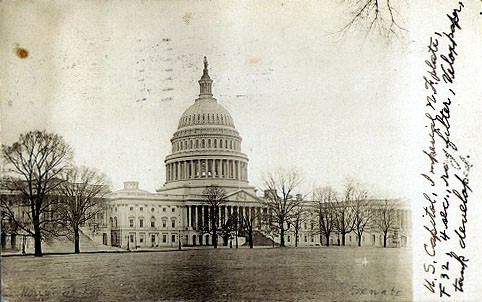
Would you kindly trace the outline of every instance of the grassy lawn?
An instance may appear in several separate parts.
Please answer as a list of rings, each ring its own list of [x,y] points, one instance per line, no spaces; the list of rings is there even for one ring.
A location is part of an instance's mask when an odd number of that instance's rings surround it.
[[[40,258],[28,257],[2,257],[2,299],[9,301],[407,301],[411,300],[411,257],[409,249],[354,248],[324,247],[320,248],[250,249],[215,249],[140,253],[123,253],[64,255],[48,255]]]

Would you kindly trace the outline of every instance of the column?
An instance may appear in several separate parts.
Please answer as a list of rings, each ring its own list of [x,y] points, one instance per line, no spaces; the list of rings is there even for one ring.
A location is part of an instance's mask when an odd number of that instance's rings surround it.
[[[191,179],[193,175],[193,161],[191,160],[187,161],[189,162],[189,167],[188,178]]]
[[[190,227],[191,226],[191,222],[190,218],[191,220],[190,211],[190,206],[186,206],[186,227]]]
[[[240,167],[240,161],[236,161],[236,178],[239,179],[241,178]]]
[[[198,229],[201,228],[202,224],[202,210],[201,206],[198,205],[197,208],[197,227]]]
[[[231,160],[227,160],[227,178],[231,178]]]
[[[193,204],[191,207],[191,227],[194,229],[196,229],[197,224],[196,215],[196,208]]]
[[[210,168],[211,172],[211,177],[214,178],[215,176],[215,159],[211,159],[211,170]]]
[[[197,162],[197,166],[196,177],[202,178],[201,177],[201,160],[198,159]]]

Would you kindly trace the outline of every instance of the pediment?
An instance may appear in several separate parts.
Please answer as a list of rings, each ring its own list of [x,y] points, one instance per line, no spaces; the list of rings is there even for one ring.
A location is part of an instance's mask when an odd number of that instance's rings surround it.
[[[260,198],[253,194],[242,189],[241,189],[234,191],[227,194],[226,198],[228,202],[261,202]]]

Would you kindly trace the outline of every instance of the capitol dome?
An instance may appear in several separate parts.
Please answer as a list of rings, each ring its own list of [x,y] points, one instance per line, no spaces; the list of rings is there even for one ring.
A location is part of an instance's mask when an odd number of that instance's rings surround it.
[[[239,187],[241,183],[247,184],[247,170],[248,158],[241,150],[241,137],[235,128],[232,116],[212,95],[212,81],[208,73],[208,61],[204,57],[204,64],[203,75],[199,81],[200,89],[199,97],[195,101],[180,117],[177,130],[171,139],[172,151],[165,159],[166,169],[166,185],[173,186],[191,186],[194,182],[203,185],[208,182],[213,183],[214,179],[219,185],[235,186]]]
[[[234,123],[232,118],[228,111],[222,106],[213,98],[200,98],[183,113],[179,121],[178,129],[185,127],[193,126],[198,125],[221,125],[228,126],[234,128]]]

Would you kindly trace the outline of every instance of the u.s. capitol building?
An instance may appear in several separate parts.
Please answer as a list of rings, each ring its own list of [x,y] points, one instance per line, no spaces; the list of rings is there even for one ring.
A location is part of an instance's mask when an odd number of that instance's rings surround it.
[[[218,219],[219,227],[223,226],[232,215],[239,217],[252,215],[258,217],[254,225],[257,230],[257,235],[273,239],[275,243],[280,243],[276,234],[269,234],[263,230],[263,222],[261,218],[266,214],[266,209],[263,205],[263,199],[248,182],[248,156],[241,151],[242,139],[229,112],[213,97],[212,88],[213,82],[208,73],[208,64],[205,58],[203,74],[199,81],[200,91],[199,96],[190,107],[186,109],[180,118],[177,130],[171,138],[172,150],[165,160],[166,183],[154,193],[140,189],[137,181],[125,181],[123,189],[109,194],[106,209],[96,217],[95,221],[82,228],[83,233],[102,244],[116,246],[127,249],[141,249],[184,246],[212,245],[212,234],[209,230],[209,207],[206,202],[205,190],[209,186],[215,185],[226,192],[226,200],[219,208]],[[398,224],[391,232],[389,246],[409,246],[410,230],[410,211],[408,206],[400,206],[397,210]],[[298,245],[303,246],[325,245],[324,238],[317,231],[316,210],[314,207],[310,218],[305,221],[298,235]],[[383,242],[380,232],[373,228],[368,230],[364,236],[363,245],[382,246]],[[295,245],[294,233],[288,229],[285,236],[286,245]],[[354,234],[347,234],[346,245],[356,245]],[[227,238],[218,234],[218,245],[228,245]],[[241,230],[237,239],[241,245],[246,241]],[[337,234],[333,233],[330,244],[337,244]],[[233,236],[228,239],[232,245]]]

